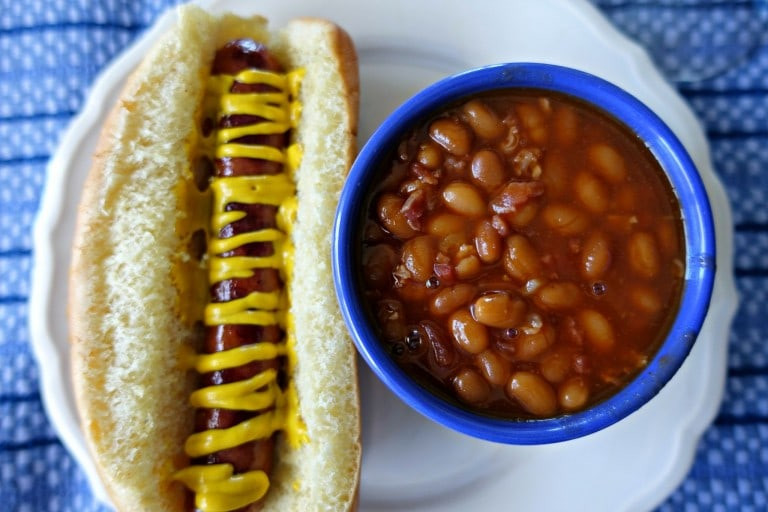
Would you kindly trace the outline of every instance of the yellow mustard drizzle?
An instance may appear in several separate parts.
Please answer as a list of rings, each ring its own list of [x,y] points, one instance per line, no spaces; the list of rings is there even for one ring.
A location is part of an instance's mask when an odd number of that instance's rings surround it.
[[[260,70],[246,70],[234,75],[216,75],[208,78],[204,113],[214,120],[234,113],[261,116],[266,121],[247,126],[218,129],[203,140],[202,151],[212,158],[247,157],[284,163],[284,172],[276,175],[213,177],[210,186],[212,197],[210,235],[208,241],[209,284],[214,284],[228,279],[249,278],[257,268],[277,268],[286,284],[292,278],[294,249],[290,237],[296,216],[297,201],[293,173],[302,158],[300,148],[296,143],[283,150],[274,147],[238,144],[230,141],[247,135],[283,133],[296,126],[301,110],[297,97],[303,71],[299,70],[284,74]],[[192,459],[270,436],[277,430],[283,430],[289,445],[296,447],[307,440],[306,429],[298,413],[298,400],[291,376],[296,364],[293,319],[289,309],[290,298],[287,288],[281,292],[254,292],[245,297],[227,302],[207,304],[204,315],[205,326],[232,324],[279,325],[285,333],[285,339],[280,343],[261,342],[211,354],[196,354],[189,363],[200,373],[238,367],[250,362],[286,356],[289,385],[283,391],[277,383],[278,372],[271,368],[242,381],[202,388],[191,394],[190,401],[194,407],[258,411],[272,407],[268,411],[227,429],[212,429],[192,434],[185,443],[185,451]],[[195,492],[195,507],[206,512],[223,512],[237,509],[262,498],[269,488],[269,477],[261,470],[234,474],[231,464],[192,465],[177,472],[174,477]],[[224,238],[217,237],[220,229],[246,216],[243,211],[226,211],[227,204],[233,203],[277,205],[276,221],[278,229],[264,229]],[[266,257],[218,256],[252,242],[272,242],[275,254]],[[248,93],[228,93],[234,81],[250,84],[266,84],[278,88],[280,92]]]

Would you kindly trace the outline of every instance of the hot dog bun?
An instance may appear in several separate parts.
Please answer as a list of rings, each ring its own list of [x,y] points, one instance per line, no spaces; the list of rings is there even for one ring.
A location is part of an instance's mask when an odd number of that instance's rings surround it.
[[[190,263],[190,218],[199,215],[190,209],[191,198],[181,191],[192,189],[194,179],[189,158],[205,88],[205,81],[215,50],[229,40],[246,37],[265,42],[287,68],[305,68],[301,89],[302,117],[294,134],[304,152],[297,172],[298,207],[293,236],[295,251],[294,279],[289,283],[296,334],[296,366],[294,376],[301,417],[306,425],[309,441],[294,450],[279,442],[264,510],[347,510],[355,507],[360,463],[360,423],[355,354],[334,299],[330,261],[330,230],[342,183],[354,156],[358,101],[357,58],[350,38],[337,26],[319,19],[295,19],[276,35],[268,32],[265,18],[215,17],[195,7],[182,7],[175,27],[162,37],[132,75],[104,127],[80,203],[70,279],[69,313],[75,395],[84,433],[111,498],[119,510],[184,511],[185,488],[171,477],[188,463],[183,443],[193,429],[193,409],[188,400],[197,378],[186,363],[199,335],[191,321],[199,292],[208,284],[194,284],[206,271]]]

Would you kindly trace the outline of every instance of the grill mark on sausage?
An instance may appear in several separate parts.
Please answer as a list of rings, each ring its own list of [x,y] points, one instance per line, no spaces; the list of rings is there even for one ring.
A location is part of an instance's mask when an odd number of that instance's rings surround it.
[[[221,238],[228,238],[236,234],[277,227],[276,220],[277,206],[260,204],[252,204],[230,203],[226,206],[225,211],[242,211],[246,213],[245,217],[223,227],[217,235]],[[250,250],[246,249],[249,254],[252,252],[260,252],[259,248],[255,247]],[[271,247],[271,243],[263,243],[263,245]]]

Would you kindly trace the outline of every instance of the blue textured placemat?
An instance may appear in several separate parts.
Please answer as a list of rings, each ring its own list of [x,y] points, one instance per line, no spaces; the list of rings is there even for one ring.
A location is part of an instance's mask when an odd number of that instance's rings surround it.
[[[602,0],[594,2],[619,28],[643,45],[688,101],[704,125],[710,143],[716,171],[723,181],[735,212],[735,276],[742,302],[731,331],[726,395],[716,420],[701,440],[692,471],[659,510],[768,510],[768,233],[768,5],[767,1],[667,0]],[[102,511],[93,500],[84,477],[55,434],[44,413],[38,389],[38,371],[30,351],[27,315],[32,250],[31,227],[38,208],[47,162],[65,128],[82,106],[97,72],[175,1],[58,0],[0,1],[0,511]]]

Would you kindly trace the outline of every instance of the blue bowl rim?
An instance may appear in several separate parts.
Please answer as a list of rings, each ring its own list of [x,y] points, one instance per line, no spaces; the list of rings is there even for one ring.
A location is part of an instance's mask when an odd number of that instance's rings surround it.
[[[662,120],[634,96],[606,80],[582,71],[557,65],[524,62],[499,64],[477,68],[444,78],[420,91],[401,105],[381,124],[361,150],[350,171],[338,204],[332,237],[332,265],[334,284],[342,315],[361,356],[380,380],[408,405],[431,420],[465,434],[490,441],[512,444],[538,444],[558,442],[577,438],[605,428],[634,412],[656,395],[678,370],[689,353],[700,330],[710,303],[715,273],[715,235],[709,199],[696,166],[679,140]],[[378,340],[357,297],[354,254],[360,212],[366,196],[365,180],[376,172],[377,162],[390,154],[402,133],[446,105],[472,94],[510,88],[523,88],[558,92],[578,98],[597,107],[625,124],[640,137],[664,169],[681,206],[685,233],[686,265],[685,280],[678,314],[661,346],[646,367],[622,390],[584,411],[547,419],[511,420],[483,416],[443,400],[411,379],[394,361]]]

